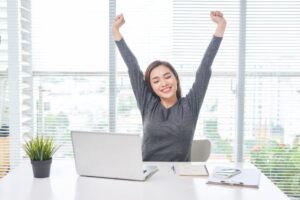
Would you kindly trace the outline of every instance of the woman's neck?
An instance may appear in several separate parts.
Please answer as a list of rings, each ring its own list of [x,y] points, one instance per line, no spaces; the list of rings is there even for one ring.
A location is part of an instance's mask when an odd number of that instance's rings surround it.
[[[161,98],[160,101],[161,99],[161,104],[166,108],[170,108],[171,107],[177,103],[177,96],[175,95],[176,96],[166,99]]]

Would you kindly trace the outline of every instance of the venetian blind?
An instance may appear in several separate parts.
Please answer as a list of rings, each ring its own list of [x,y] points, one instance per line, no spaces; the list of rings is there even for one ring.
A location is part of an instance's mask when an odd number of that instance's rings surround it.
[[[0,171],[2,175],[14,168],[19,164],[21,156],[21,138],[24,134],[28,134],[32,133],[33,122],[32,103],[32,91],[31,56],[31,44],[30,25],[31,21],[30,16],[30,1],[12,1],[0,1],[1,17],[0,26],[1,34],[3,41],[3,46],[1,46],[1,52],[0,61],[1,65],[0,80],[0,119],[1,159],[1,169]]]
[[[6,72],[7,66],[7,39],[7,6],[6,1],[1,0],[0,3],[0,59],[0,178],[7,174],[9,170],[9,137],[8,122],[9,124],[8,117],[8,104],[7,81],[7,70]]]
[[[283,191],[291,197],[300,197],[300,127],[299,123],[300,107],[300,67],[300,59],[299,55],[300,49],[300,1],[283,1],[279,0],[265,1],[247,0],[246,29],[246,68],[245,111],[245,137],[244,139],[245,159],[252,162]]]
[[[173,54],[174,62],[182,73],[188,74],[188,76],[183,78],[184,83],[183,88],[186,93],[193,83],[195,72],[198,67],[215,30],[216,26],[211,20],[209,15],[211,10],[219,10],[223,12],[228,23],[222,43],[214,61],[212,68],[212,75],[200,113],[196,130],[195,137],[202,137],[210,139],[212,143],[212,150],[211,159],[220,159],[233,160],[233,146],[235,139],[235,97],[236,71],[238,67],[238,58],[239,46],[238,42],[239,36],[239,1],[192,1],[174,0],[173,31]]]
[[[61,146],[55,157],[69,157],[73,155],[70,138],[70,130],[87,130],[94,131],[99,130],[108,131],[109,83],[108,62],[109,58],[108,49],[108,40],[109,6],[108,1],[104,1],[90,0],[86,1],[78,0],[69,0],[65,1],[49,0],[44,1],[32,0],[33,67],[34,73],[34,93],[36,134],[41,134],[54,137],[57,144]]]

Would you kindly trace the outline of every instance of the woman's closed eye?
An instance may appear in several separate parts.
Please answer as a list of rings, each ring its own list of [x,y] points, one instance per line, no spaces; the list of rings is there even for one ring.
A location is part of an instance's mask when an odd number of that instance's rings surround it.
[[[156,84],[159,83],[159,79],[160,78],[156,77],[152,79],[152,84]]]

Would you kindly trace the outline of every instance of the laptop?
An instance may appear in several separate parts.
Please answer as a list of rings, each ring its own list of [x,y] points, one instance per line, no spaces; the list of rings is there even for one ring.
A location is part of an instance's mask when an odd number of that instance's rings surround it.
[[[159,169],[155,166],[148,166],[143,164],[141,151],[142,139],[140,135],[134,134],[128,134],[106,133],[98,132],[76,131],[71,131],[72,142],[75,160],[76,170],[79,175],[84,176],[131,180],[144,181]]]

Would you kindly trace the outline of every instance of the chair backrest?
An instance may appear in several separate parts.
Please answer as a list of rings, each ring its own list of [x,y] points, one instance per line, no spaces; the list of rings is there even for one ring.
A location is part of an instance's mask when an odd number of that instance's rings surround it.
[[[198,140],[194,140],[192,144],[191,155],[191,161],[194,162],[206,162],[208,159],[210,155],[211,151],[211,142],[207,139],[202,139]]]

